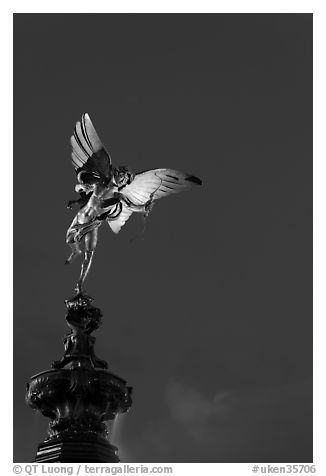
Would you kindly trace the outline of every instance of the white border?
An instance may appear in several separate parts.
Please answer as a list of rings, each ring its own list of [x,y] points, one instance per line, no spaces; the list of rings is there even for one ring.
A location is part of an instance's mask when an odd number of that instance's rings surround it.
[[[163,2],[120,1],[115,3],[106,1],[69,1],[57,0],[56,2],[32,1],[17,1],[2,3],[0,19],[1,45],[1,120],[2,146],[1,151],[6,177],[2,179],[2,219],[5,224],[1,237],[1,258],[6,260],[6,269],[1,269],[2,311],[2,338],[1,347],[2,351],[1,400],[1,411],[2,434],[1,442],[2,464],[8,466],[8,472],[4,469],[5,474],[12,474],[12,370],[12,206],[12,168],[9,164],[12,157],[12,96],[13,88],[12,65],[12,16],[13,12],[30,13],[38,12],[59,13],[107,13],[128,12],[132,13],[153,12],[163,12],[176,13],[180,12],[197,13],[209,12],[224,13],[285,13],[289,12],[302,13],[314,12],[314,461],[319,475],[326,474],[325,454],[325,404],[326,400],[325,383],[325,338],[326,246],[325,205],[326,201],[325,132],[325,90],[326,86],[325,63],[326,26],[324,1],[231,1],[223,2],[217,1],[185,2],[167,0]],[[251,473],[254,462],[246,464],[224,464],[184,465],[174,464],[174,474],[187,474],[203,472],[207,474],[240,475]]]

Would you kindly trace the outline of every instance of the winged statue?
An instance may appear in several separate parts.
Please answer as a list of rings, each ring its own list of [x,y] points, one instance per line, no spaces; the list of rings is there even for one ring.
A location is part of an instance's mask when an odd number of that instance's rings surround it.
[[[80,276],[75,289],[78,294],[83,292],[83,285],[91,266],[94,253],[97,243],[99,227],[106,221],[113,233],[119,233],[123,226],[134,212],[148,215],[152,209],[154,201],[171,194],[183,191],[202,184],[200,179],[192,175],[168,168],[161,168],[145,171],[135,174],[128,168],[124,166],[114,167],[109,154],[99,137],[88,114],[86,112],[76,124],[73,134],[70,139],[71,145],[71,159],[77,175],[77,184],[74,190],[80,194],[80,199],[68,201],[68,208],[77,203],[80,208],[67,231],[66,242],[71,247],[71,253],[65,264],[71,263],[75,258],[83,253],[80,247],[82,241],[84,241],[84,259],[82,264]]]

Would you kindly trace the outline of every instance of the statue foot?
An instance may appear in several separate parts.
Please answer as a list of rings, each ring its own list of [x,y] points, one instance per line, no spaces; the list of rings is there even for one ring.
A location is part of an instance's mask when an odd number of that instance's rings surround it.
[[[77,295],[81,295],[85,294],[83,292],[80,284],[77,284],[75,288],[74,287],[74,291],[75,291]]]
[[[93,298],[84,292],[79,284],[77,284],[74,290],[76,292],[75,299],[81,297],[79,298],[83,298],[87,300],[93,301]]]

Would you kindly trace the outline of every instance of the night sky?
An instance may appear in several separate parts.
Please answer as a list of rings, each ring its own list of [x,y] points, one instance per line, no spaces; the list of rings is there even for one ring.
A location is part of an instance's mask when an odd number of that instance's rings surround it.
[[[105,222],[99,231],[99,243],[86,287],[104,313],[103,325],[96,333],[96,355],[107,360],[111,369],[134,387],[134,402],[129,414],[118,418],[111,441],[119,446],[121,460],[129,462],[312,462],[312,15],[308,14],[187,14],[83,14],[15,14],[14,19],[14,458],[15,462],[33,461],[38,444],[45,439],[48,420],[27,407],[24,400],[26,383],[31,376],[46,369],[63,354],[62,336],[69,330],[65,322],[64,299],[72,296],[81,261],[64,267],[69,251],[64,238],[75,212],[66,209],[67,200],[75,198],[76,175],[71,164],[69,138],[82,113],[88,112],[115,165],[126,164],[136,171],[168,166],[201,177],[202,188],[158,200],[148,219],[143,237],[141,216],[135,214],[116,236]]]

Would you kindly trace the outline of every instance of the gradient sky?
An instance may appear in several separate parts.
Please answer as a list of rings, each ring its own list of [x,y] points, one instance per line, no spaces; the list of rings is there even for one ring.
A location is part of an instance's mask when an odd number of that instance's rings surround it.
[[[32,375],[46,369],[64,353],[61,338],[66,332],[64,299],[71,296],[81,263],[63,266],[69,252],[64,235],[75,213],[66,209],[67,200],[74,198],[75,174],[71,164],[69,138],[82,113],[87,111],[116,164],[129,165],[134,171],[169,166],[201,177],[205,185],[200,189],[159,200],[149,218],[143,240],[139,237],[143,225],[139,216],[133,216],[118,235],[114,235],[105,223],[99,231],[99,244],[86,287],[104,313],[103,326],[95,334],[97,355],[107,360],[111,370],[126,379],[134,388],[134,404],[128,415],[119,417],[111,441],[118,444],[123,462],[312,462],[312,14],[165,15],[69,14],[15,14],[14,19],[14,363],[14,462],[29,462],[34,458],[38,444],[45,439],[48,420],[25,406],[25,384]]]

